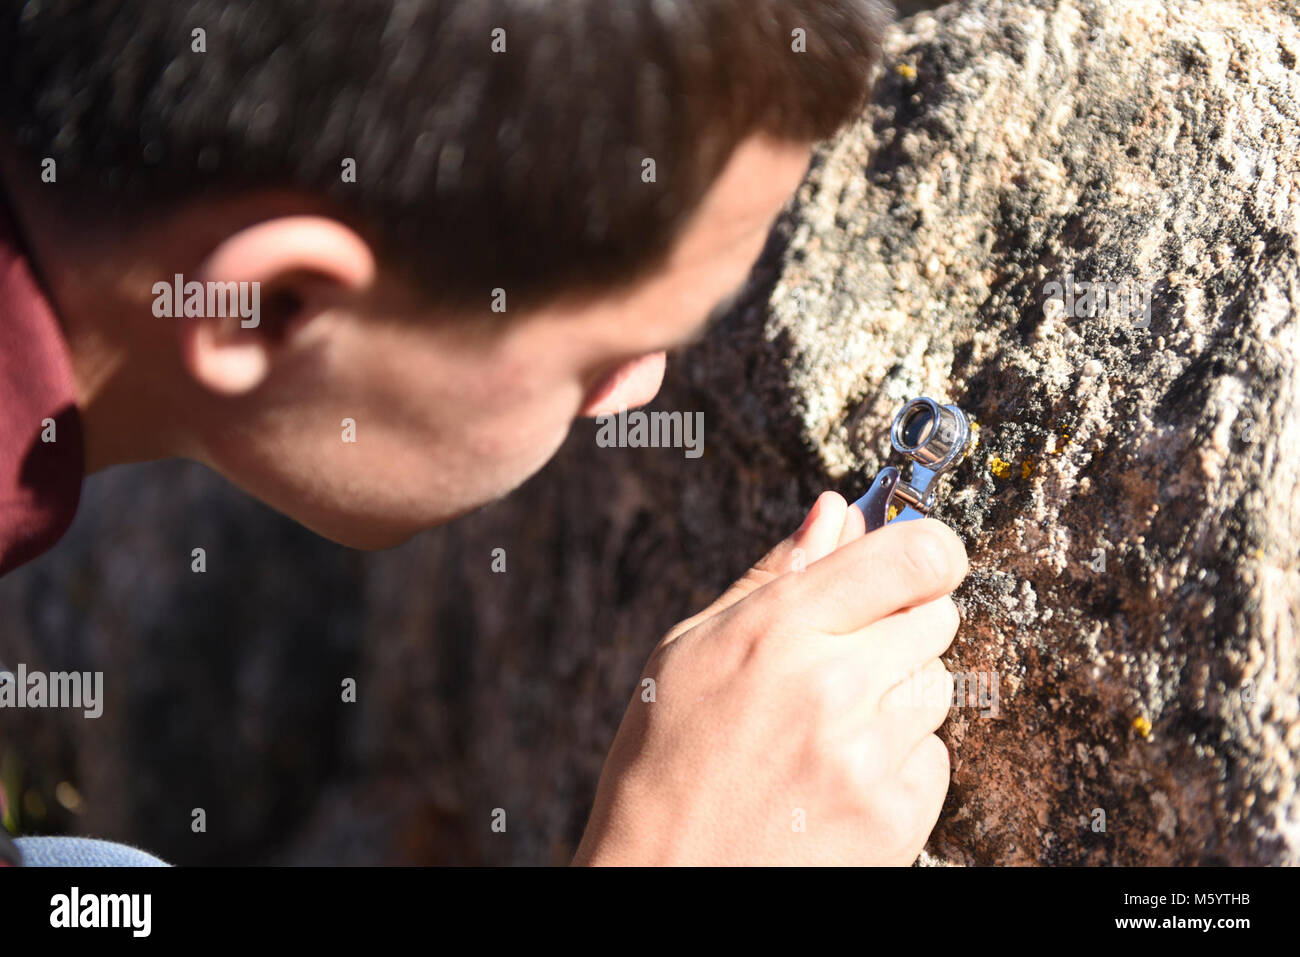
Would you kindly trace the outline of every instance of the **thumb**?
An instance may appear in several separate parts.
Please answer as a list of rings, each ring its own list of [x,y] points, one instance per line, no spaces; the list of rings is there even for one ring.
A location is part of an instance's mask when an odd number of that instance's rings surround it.
[[[706,609],[675,626],[661,644],[666,644],[705,620],[719,614],[757,589],[784,574],[801,572],[811,564],[835,551],[844,536],[850,509],[845,499],[837,492],[827,491],[819,496],[800,527],[772,549]]]

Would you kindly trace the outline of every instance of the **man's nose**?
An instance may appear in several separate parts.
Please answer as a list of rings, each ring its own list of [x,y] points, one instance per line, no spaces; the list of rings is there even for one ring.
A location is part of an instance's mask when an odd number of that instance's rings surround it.
[[[582,406],[579,415],[585,417],[613,414],[647,404],[654,398],[662,384],[666,365],[666,355],[663,351],[643,356],[622,365],[597,385]]]

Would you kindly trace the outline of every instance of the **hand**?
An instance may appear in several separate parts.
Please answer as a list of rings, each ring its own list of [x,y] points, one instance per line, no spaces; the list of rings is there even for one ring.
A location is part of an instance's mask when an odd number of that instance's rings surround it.
[[[861,513],[830,492],[820,496],[802,527],[763,558],[709,608],[672,629],[652,653],[605,762],[591,818],[574,863],[723,865],[744,864],[909,864],[917,857],[937,819],[949,782],[948,750],[934,732],[947,716],[953,682],[939,658],[955,636],[960,617],[949,595],[967,573],[965,550],[955,533],[932,519],[893,523],[867,535]]]

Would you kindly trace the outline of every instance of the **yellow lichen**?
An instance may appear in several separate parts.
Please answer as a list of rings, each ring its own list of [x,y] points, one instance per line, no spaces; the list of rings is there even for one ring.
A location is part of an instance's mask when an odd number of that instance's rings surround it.
[[[1132,725],[1133,729],[1144,739],[1149,738],[1152,728],[1152,723],[1144,716],[1140,715],[1133,720]]]
[[[1010,473],[1011,463],[1002,459],[995,454],[992,454],[989,460],[989,467],[992,474],[997,478],[1006,479]]]
[[[973,418],[969,420],[970,436],[969,448],[967,454],[971,453],[978,447],[979,443],[980,426]]]
[[[915,68],[909,64],[901,63],[895,66],[896,73],[905,79],[912,80],[916,78],[917,72]]]
[[[897,505],[891,504],[887,511],[887,517],[886,521],[887,523],[894,520],[901,510]]]
[[[1026,457],[1021,467],[1021,476],[1022,480],[1029,478],[1033,470],[1033,461],[1032,457]]]

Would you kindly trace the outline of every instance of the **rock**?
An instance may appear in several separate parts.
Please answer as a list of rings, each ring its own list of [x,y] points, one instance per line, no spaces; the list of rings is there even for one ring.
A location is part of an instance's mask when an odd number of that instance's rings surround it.
[[[957,403],[980,423],[980,447],[952,478],[939,512],[967,541],[974,571],[958,595],[965,623],[947,660],[952,672],[987,676],[1001,694],[996,719],[959,706],[944,731],[953,759],[953,787],[927,856],[948,863],[1293,863],[1300,859],[1300,809],[1295,795],[1300,743],[1300,552],[1297,214],[1300,210],[1300,27],[1285,3],[961,3],[911,19],[892,40],[875,107],[821,155],[767,260],[768,281],[684,370],[687,390],[670,401],[705,405],[711,455],[682,511],[680,548],[694,558],[680,584],[707,578],[707,555],[756,555],[795,521],[797,506],[775,517],[756,503],[775,503],[792,477],[804,504],[822,483],[855,495],[889,456],[887,424],[906,398],[922,394]],[[1100,316],[1067,295],[1072,284],[1111,283],[1120,307]],[[672,471],[643,478],[666,489]]]
[[[967,541],[974,571],[958,596],[966,620],[948,660],[950,671],[1000,677],[1000,716],[956,708],[945,731],[955,766],[950,798],[928,850],[932,859],[960,863],[1293,863],[1300,858],[1300,811],[1295,794],[1300,744],[1299,550],[1300,398],[1296,372],[1300,187],[1300,28],[1286,3],[963,3],[913,19],[891,44],[887,68],[905,64],[915,71],[887,72],[869,116],[830,147],[803,189],[768,301],[736,320],[786,348],[785,405],[808,456],[799,472],[836,481],[872,474],[886,459],[889,414],[909,396],[925,393],[960,405],[980,423],[981,446],[952,481],[940,513]],[[1092,317],[1080,301],[1067,311],[1069,280],[1118,286],[1121,309]],[[714,363],[698,387],[744,380]],[[1006,479],[993,476],[991,460],[1012,462]],[[926,264],[943,262],[942,281]]]

